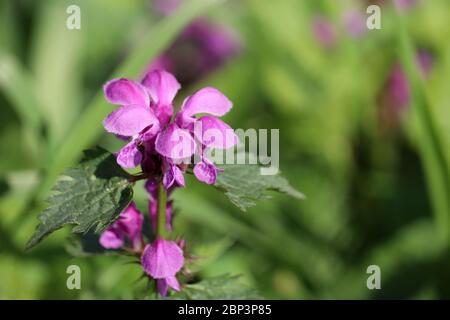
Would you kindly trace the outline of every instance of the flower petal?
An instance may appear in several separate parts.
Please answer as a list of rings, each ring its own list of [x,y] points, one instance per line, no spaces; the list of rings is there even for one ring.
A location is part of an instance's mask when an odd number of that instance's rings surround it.
[[[179,186],[184,187],[185,183],[183,173],[176,165],[172,164],[171,164],[164,174],[163,179],[163,183],[166,190],[168,189],[176,182],[178,187]]]
[[[157,287],[159,294],[163,297],[167,296],[168,290],[168,284],[166,280],[167,279],[158,279],[156,280],[157,284]]]
[[[189,119],[195,115],[201,113],[207,113],[216,116],[222,116],[226,114],[232,107],[232,102],[222,93],[218,90],[209,86],[198,91],[191,96],[187,98],[183,104],[182,109],[178,116],[180,117],[179,122],[185,124],[190,122]]]
[[[180,291],[181,288],[179,283],[175,276],[171,277],[170,277],[163,279],[157,279],[157,286],[159,294],[164,297],[167,296],[168,289],[169,287],[176,291]]]
[[[146,75],[142,81],[142,83],[147,89],[153,101],[157,104],[164,105],[168,105],[172,104],[172,102],[178,91],[181,87],[175,77],[170,73],[163,70],[153,70]]]
[[[207,184],[214,184],[216,180],[218,170],[214,164],[204,159],[203,161],[196,164],[193,170],[194,174],[198,180]]]
[[[178,281],[174,275],[173,277],[169,277],[165,279],[168,286],[174,290],[176,291],[180,291],[180,285]]]
[[[125,210],[121,214],[118,220],[118,226],[123,233],[129,237],[132,243],[136,242],[135,240],[139,239],[141,235],[142,228],[143,222],[143,216],[141,212],[137,209],[135,203],[131,202]]]
[[[158,120],[151,110],[150,108],[137,105],[129,105],[118,108],[108,115],[103,122],[104,127],[107,131],[112,133],[117,134],[124,136],[133,136],[137,134],[146,128],[152,125],[159,125]]]
[[[106,248],[107,249],[116,249],[121,248],[124,244],[124,240],[121,234],[114,229],[113,228],[109,228],[101,234],[99,241],[102,247]]]
[[[121,167],[126,168],[133,168],[137,166],[141,163],[142,158],[142,154],[141,153],[137,147],[137,143],[134,139],[120,150],[117,156],[117,162]]]
[[[190,157],[195,151],[196,145],[194,140],[188,131],[181,129],[175,124],[170,124],[167,128],[158,135],[155,144],[156,151],[160,154],[168,158],[173,159],[182,159]]]
[[[149,106],[150,100],[148,95],[144,87],[140,84],[132,80],[124,78],[120,78],[118,79],[114,79],[106,83],[103,88],[105,96],[108,101],[113,104],[124,105],[139,105],[143,107]]]
[[[141,259],[141,263],[145,272],[155,279],[160,279],[174,276],[182,267],[184,263],[183,251],[174,241],[170,241],[159,238],[152,244],[146,246]]]
[[[227,124],[221,120],[215,117],[211,116],[203,116],[196,121],[194,125],[194,134],[197,139],[204,145],[212,148],[227,149],[237,144],[239,139],[232,128]]]

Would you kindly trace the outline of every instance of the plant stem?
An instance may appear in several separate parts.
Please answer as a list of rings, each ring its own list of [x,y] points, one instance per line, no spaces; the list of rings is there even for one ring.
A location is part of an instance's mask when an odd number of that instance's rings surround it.
[[[159,237],[163,238],[167,235],[166,226],[166,210],[167,194],[162,182],[160,182],[158,189],[158,203],[157,218],[156,237],[159,238]]]
[[[446,152],[447,147],[444,140],[442,130],[439,123],[436,119],[433,110],[435,110],[427,97],[423,81],[420,77],[417,69],[416,54],[416,50],[406,28],[404,18],[398,15],[399,26],[398,30],[400,54],[405,71],[411,84],[413,97],[412,102],[412,109],[416,111],[417,135],[419,153],[422,159],[425,171],[437,227],[441,237],[446,245],[450,245],[450,234],[449,230],[450,220],[450,161]]]

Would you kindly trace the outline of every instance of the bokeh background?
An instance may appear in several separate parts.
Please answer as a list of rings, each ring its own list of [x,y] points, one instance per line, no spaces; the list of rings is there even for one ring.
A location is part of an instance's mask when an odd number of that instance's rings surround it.
[[[37,216],[59,172],[79,160],[82,150],[97,144],[115,152],[123,142],[103,133],[101,121],[112,109],[102,98],[100,86],[115,75],[139,79],[147,68],[163,67],[175,73],[184,86],[180,98],[207,84],[221,89],[235,105],[225,120],[235,128],[280,128],[280,171],[308,198],[301,202],[279,194],[244,213],[233,207],[219,191],[190,179],[187,188],[175,192],[176,206],[175,229],[187,239],[190,252],[199,258],[192,268],[202,278],[226,273],[242,275],[242,281],[258,289],[263,298],[304,299],[450,298],[450,2],[446,0],[410,1],[281,0],[178,1],[110,0],[0,0],[0,299],[93,299],[146,297],[140,266],[118,256],[77,256],[73,247],[68,246],[69,228],[58,231],[28,253],[23,247],[37,225]],[[381,30],[365,29],[366,7],[374,3],[381,7]],[[66,289],[66,267],[72,264],[80,265],[82,274],[81,290]],[[367,290],[367,268],[372,263],[381,267],[382,290]],[[67,7],[74,4],[81,8],[81,30],[66,29]],[[145,194],[142,189],[135,194],[139,208],[146,210]]]

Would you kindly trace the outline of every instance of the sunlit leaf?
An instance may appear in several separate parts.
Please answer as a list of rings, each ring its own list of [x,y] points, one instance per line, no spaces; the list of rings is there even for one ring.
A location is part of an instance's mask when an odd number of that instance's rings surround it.
[[[219,173],[215,186],[220,190],[224,192],[231,202],[243,211],[246,211],[247,208],[256,205],[256,201],[263,200],[272,198],[266,191],[275,191],[286,194],[297,199],[303,199],[304,195],[292,187],[287,180],[279,175],[262,175],[260,171],[261,166],[255,165],[226,165],[223,172]]]
[[[79,165],[66,171],[54,188],[54,194],[47,199],[50,206],[41,213],[39,217],[40,223],[35,232],[27,244],[27,248],[31,248],[52,232],[68,224],[75,224],[71,232],[78,233],[85,233],[94,227],[96,233],[105,229],[117,219],[120,213],[128,204],[132,198],[133,191],[126,172],[117,164],[114,156],[101,148],[97,149],[85,152],[85,157]]]

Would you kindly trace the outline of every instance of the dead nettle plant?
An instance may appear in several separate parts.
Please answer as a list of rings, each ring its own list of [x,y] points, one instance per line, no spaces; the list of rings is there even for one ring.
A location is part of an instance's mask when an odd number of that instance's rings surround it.
[[[66,170],[54,187],[52,195],[47,199],[49,205],[39,216],[40,223],[26,246],[30,249],[52,232],[68,224],[74,225],[72,232],[84,234],[91,230],[99,234],[99,243],[104,248],[135,257],[142,266],[143,273],[161,296],[167,296],[170,289],[190,297],[200,297],[191,291],[201,289],[210,297],[214,297],[214,287],[221,292],[228,290],[241,298],[252,296],[253,291],[242,288],[238,290],[230,287],[237,277],[225,277],[193,286],[180,283],[188,271],[187,264],[191,259],[186,249],[186,241],[174,230],[172,221],[173,203],[172,195],[177,189],[186,187],[184,174],[192,174],[201,182],[215,187],[222,192],[238,207],[244,211],[258,200],[270,198],[265,191],[274,190],[301,199],[303,195],[290,186],[288,182],[277,174],[271,175],[261,174],[261,166],[257,164],[232,164],[216,165],[208,155],[211,149],[223,150],[235,147],[239,139],[232,128],[219,118],[232,110],[232,102],[216,88],[208,87],[201,89],[185,99],[178,113],[174,114],[173,101],[181,86],[172,74],[163,70],[154,70],[147,73],[140,82],[124,78],[113,79],[104,85],[104,94],[107,102],[119,106],[103,120],[103,127],[110,133],[125,141],[124,147],[114,154],[100,148],[87,151],[79,165]],[[145,189],[148,195],[148,216],[151,230],[144,230],[144,213],[138,210],[133,200],[133,189],[138,180],[145,180]],[[129,169],[138,167],[142,170],[136,174],[131,174]]]

